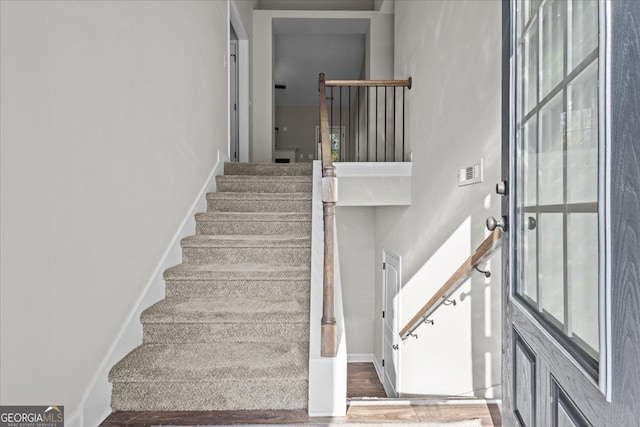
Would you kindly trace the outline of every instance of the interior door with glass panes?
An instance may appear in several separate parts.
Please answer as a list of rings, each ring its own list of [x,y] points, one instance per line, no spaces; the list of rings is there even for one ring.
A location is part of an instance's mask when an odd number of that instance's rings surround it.
[[[505,43],[503,47],[503,177],[506,182],[498,187],[504,196],[502,225],[505,229],[503,320],[503,407],[504,425],[543,426],[640,425],[637,406],[618,412],[612,389],[614,382],[628,380],[636,392],[640,389],[640,376],[631,373],[634,363],[627,368],[634,380],[612,376],[612,360],[621,349],[612,346],[611,290],[618,285],[608,279],[608,210],[606,200],[611,187],[607,177],[608,138],[606,133],[608,88],[608,42],[611,30],[611,15],[627,1],[569,0],[513,0],[504,3]],[[620,299],[617,303],[623,308],[633,302]],[[640,355],[635,353],[636,364],[640,366]],[[629,312],[637,312],[638,308],[629,306]]]

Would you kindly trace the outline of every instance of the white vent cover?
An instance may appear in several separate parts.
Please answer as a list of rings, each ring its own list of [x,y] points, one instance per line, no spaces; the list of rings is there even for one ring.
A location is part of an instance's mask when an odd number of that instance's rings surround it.
[[[463,186],[482,182],[483,176],[483,163],[482,158],[478,163],[459,169],[458,174],[458,186]]]

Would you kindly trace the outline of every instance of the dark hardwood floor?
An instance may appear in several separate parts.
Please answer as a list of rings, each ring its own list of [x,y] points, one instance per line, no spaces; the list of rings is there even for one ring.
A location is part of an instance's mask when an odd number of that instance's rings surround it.
[[[370,397],[383,398],[387,396],[378,376],[373,363],[367,362],[355,362],[353,363],[348,363],[347,372],[348,379],[347,390],[347,398]]]
[[[165,425],[193,426],[198,425],[262,424],[289,424],[304,425],[361,423],[364,425],[386,423],[408,424],[426,422],[450,422],[479,419],[483,426],[501,426],[500,408],[495,404],[475,403],[448,404],[404,405],[393,404],[363,405],[354,403],[348,408],[346,417],[319,417],[309,418],[306,410],[280,411],[192,411],[188,412],[170,411],[139,412],[131,411],[123,411],[112,413],[99,427],[145,427]],[[348,397],[353,398],[365,397],[372,398],[386,398],[384,390],[371,363],[349,363],[348,368]]]

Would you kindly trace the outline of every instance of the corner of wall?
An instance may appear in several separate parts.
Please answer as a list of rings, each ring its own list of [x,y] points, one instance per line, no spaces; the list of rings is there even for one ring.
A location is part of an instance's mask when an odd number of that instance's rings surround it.
[[[195,230],[195,214],[206,210],[206,193],[217,191],[215,177],[224,174],[224,163],[229,160],[227,154],[218,149],[216,163],[171,241],[168,246],[139,298],[134,304],[122,327],[117,335],[89,385],[77,409],[67,417],[66,425],[70,427],[97,426],[111,413],[111,391],[112,387],[108,379],[109,372],[115,364],[133,349],[142,343],[142,326],[139,320],[140,315],[144,309],[164,298],[165,284],[163,274],[166,269],[181,262],[182,253],[180,243],[182,238],[194,234]]]

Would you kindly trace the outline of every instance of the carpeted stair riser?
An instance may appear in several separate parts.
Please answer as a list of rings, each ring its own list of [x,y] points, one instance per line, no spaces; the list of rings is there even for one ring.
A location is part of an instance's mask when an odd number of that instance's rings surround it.
[[[269,212],[275,213],[298,212],[311,212],[312,202],[310,193],[207,193],[207,208],[208,212]]]
[[[167,343],[212,342],[263,342],[292,343],[308,341],[308,316],[310,303],[308,292],[297,295],[290,295],[280,300],[265,298],[262,294],[234,297],[223,299],[189,297],[185,298],[167,298],[156,303],[142,313],[141,320],[144,326],[145,342]]]
[[[207,208],[209,212],[261,212],[267,210],[273,212],[285,212],[311,210],[311,201],[303,200],[283,200],[278,202],[277,206],[273,206],[273,202],[266,200],[224,200],[208,199]]]
[[[275,246],[273,247],[183,247],[183,263],[198,263],[202,264],[219,263],[227,263],[236,262],[241,263],[254,261],[266,263],[269,262],[284,265],[294,263],[310,263],[311,252],[309,248]]]
[[[312,176],[312,163],[298,163],[284,164],[262,163],[245,163],[227,162],[224,166],[224,175],[241,175],[264,176]]]
[[[310,262],[310,239],[306,236],[279,236],[275,235],[263,236],[237,236],[233,235],[221,236],[196,235],[184,238],[181,242],[184,263],[215,264],[251,263],[276,264],[306,264]]]
[[[308,384],[308,379],[290,379],[261,380],[244,379],[240,380],[222,380],[214,382],[202,382],[194,384],[190,382],[168,382],[150,383],[134,382],[113,384],[112,407],[122,411],[191,411],[228,410],[281,410],[303,409],[307,408]]]
[[[237,323],[144,323],[143,342],[148,343],[187,343],[191,342],[210,343],[244,343],[248,342],[261,343],[275,342],[286,343],[301,343],[308,342],[309,336],[309,320],[302,322]]]
[[[166,298],[173,298],[204,297],[211,298],[248,297],[256,295],[263,295],[266,300],[280,300],[294,295],[298,295],[304,292],[309,293],[309,280],[283,280],[277,281],[249,280],[240,280],[236,281],[224,280],[198,280],[188,279],[186,280],[166,280]]]
[[[311,215],[302,213],[290,213],[278,215],[227,213],[209,213],[196,214],[196,234],[223,235],[298,235],[309,236],[311,232]]]
[[[309,301],[309,295],[290,296],[280,301],[266,299],[261,295],[255,295],[247,297],[229,298],[223,300],[218,300],[210,298],[164,298],[142,312],[141,317],[142,324],[159,323],[209,323],[226,322],[249,323],[270,323],[303,322],[308,321]]]
[[[242,379],[269,380],[275,376],[285,379],[307,379],[309,349],[307,343],[232,343],[222,346],[211,343],[191,343],[178,345],[170,344],[144,344],[136,348],[121,360],[109,373],[109,379],[113,382],[176,382],[188,381],[199,382],[209,382],[227,379]]]
[[[225,299],[243,297],[252,297],[259,295],[266,300],[283,300],[295,295],[305,295],[308,299],[310,282],[310,265],[276,266],[272,264],[262,265],[253,263],[244,265],[240,264],[211,266],[194,264],[183,264],[167,269],[164,273],[167,297],[207,297]]]
[[[216,177],[217,191],[220,192],[272,193],[291,193],[306,192],[310,193],[312,189],[311,177],[267,177],[223,176]]]

